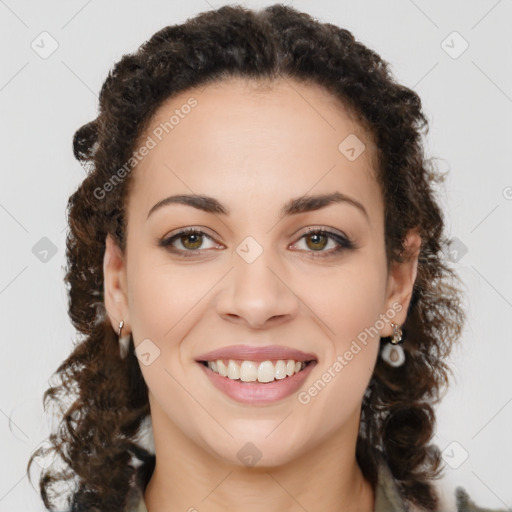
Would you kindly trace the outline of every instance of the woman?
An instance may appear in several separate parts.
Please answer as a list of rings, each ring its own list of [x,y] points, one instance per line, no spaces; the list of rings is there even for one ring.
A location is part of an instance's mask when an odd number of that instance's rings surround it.
[[[89,167],[89,174],[70,199],[67,250],[70,318],[84,338],[58,370],[63,385],[47,390],[45,399],[78,392],[52,444],[70,470],[59,474],[50,467],[41,478],[40,489],[46,508],[52,507],[51,484],[74,477],[78,483],[66,506],[74,511],[247,510],[371,511],[398,510],[441,510],[443,506],[432,480],[441,474],[441,451],[431,441],[435,423],[434,406],[449,378],[446,359],[461,333],[464,319],[457,278],[442,256],[446,245],[442,212],[435,198],[436,171],[423,154],[421,130],[427,123],[417,94],[394,81],[384,61],[345,30],[278,4],[256,12],[234,5],[201,14],[183,24],[163,28],[133,54],[122,57],[101,87],[99,116],[75,132],[74,155]],[[479,510],[462,487],[457,489],[456,510]]]

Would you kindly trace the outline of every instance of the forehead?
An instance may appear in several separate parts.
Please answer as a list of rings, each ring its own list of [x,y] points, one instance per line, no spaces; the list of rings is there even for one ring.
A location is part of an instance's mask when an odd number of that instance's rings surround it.
[[[218,192],[227,199],[243,192],[268,192],[267,196],[276,189],[289,190],[291,196],[304,194],[314,186],[315,192],[343,188],[342,192],[350,191],[359,196],[375,193],[374,145],[370,134],[365,131],[348,108],[322,87],[316,84],[307,84],[288,79],[273,80],[250,80],[243,78],[230,78],[204,87],[189,89],[173,96],[162,104],[139,139],[139,143],[153,146],[132,172],[133,185],[131,195],[137,195],[139,205],[143,204],[146,211],[167,192],[206,193]],[[355,143],[357,152],[364,148],[356,159],[351,160],[347,148]]]

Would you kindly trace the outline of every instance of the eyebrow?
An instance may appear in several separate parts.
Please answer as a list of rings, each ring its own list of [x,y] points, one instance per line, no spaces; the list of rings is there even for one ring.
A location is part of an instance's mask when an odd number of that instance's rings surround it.
[[[279,220],[285,216],[292,215],[317,210],[332,204],[339,203],[346,203],[355,207],[364,214],[369,222],[369,217],[367,211],[361,203],[353,198],[339,192],[334,193],[305,196],[294,198],[285,203],[281,209],[279,215]],[[147,219],[155,211],[165,206],[172,204],[184,204],[206,212],[224,215],[230,215],[230,210],[213,197],[192,194],[186,195],[175,195],[164,198],[155,204],[148,212]]]

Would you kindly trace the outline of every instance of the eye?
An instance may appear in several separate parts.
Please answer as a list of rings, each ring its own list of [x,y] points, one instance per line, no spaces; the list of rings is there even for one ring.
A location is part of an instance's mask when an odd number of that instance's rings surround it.
[[[204,240],[207,239],[213,242],[213,238],[208,235],[203,231],[193,228],[188,228],[182,230],[171,236],[158,241],[158,246],[166,248],[172,252],[185,257],[192,256],[199,251],[211,248],[215,245],[208,247],[203,247]],[[182,247],[176,247],[176,244],[180,244]]]
[[[310,257],[328,257],[339,253],[342,251],[356,248],[355,244],[347,237],[344,235],[320,228],[310,228],[300,237],[299,241],[305,240],[306,248],[304,252],[312,253]],[[163,247],[179,256],[188,257],[193,256],[200,252],[214,247],[219,245],[214,242],[213,238],[203,231],[196,228],[187,228],[181,230],[169,237],[157,241],[159,247]],[[204,247],[205,240],[209,240],[211,244],[209,247]],[[324,250],[327,246],[328,248],[331,243],[331,250]],[[181,247],[175,245],[180,243]]]
[[[348,237],[325,229],[313,228],[309,228],[306,233],[301,236],[300,241],[304,240],[306,247],[306,252],[312,252],[311,257],[326,257],[335,255],[344,250],[354,249],[355,245]],[[328,248],[331,242],[331,250],[324,250],[327,246]]]

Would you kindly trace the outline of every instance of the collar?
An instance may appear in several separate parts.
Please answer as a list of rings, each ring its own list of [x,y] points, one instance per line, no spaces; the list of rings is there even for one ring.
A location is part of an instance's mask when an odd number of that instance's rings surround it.
[[[385,460],[380,452],[378,452],[378,478],[377,487],[375,491],[375,501],[374,512],[409,512],[409,510],[400,494],[394,478]]]

